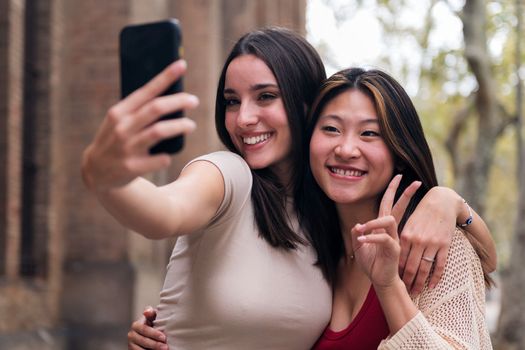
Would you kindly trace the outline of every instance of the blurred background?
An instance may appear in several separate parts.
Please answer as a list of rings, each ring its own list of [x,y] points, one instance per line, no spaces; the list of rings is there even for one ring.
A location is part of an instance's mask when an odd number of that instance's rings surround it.
[[[522,81],[525,76],[524,58],[523,0],[391,0],[105,0],[0,0],[0,349],[57,349],[61,350],[124,349],[129,325],[147,305],[156,305],[173,241],[150,241],[119,226],[83,187],[79,170],[82,152],[93,136],[107,109],[119,99],[118,33],[124,25],[177,17],[182,24],[185,57],[189,64],[184,88],[200,97],[201,105],[191,116],[198,122],[198,130],[187,138],[185,151],[175,156],[172,168],[149,176],[152,181],[162,185],[175,177],[190,158],[222,147],[216,135],[213,121],[215,90],[221,66],[233,43],[245,32],[266,25],[286,26],[303,34],[321,53],[329,74],[352,65],[381,67],[404,84],[419,110],[432,149],[440,182],[457,190],[486,219],[498,244],[499,266],[493,276],[499,285],[487,294],[487,315],[495,349],[525,349],[525,166]]]

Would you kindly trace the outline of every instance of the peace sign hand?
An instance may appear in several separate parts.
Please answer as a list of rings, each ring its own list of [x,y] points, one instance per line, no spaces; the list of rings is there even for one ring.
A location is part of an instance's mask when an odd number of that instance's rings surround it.
[[[380,205],[378,218],[367,222],[364,224],[357,224],[351,231],[355,259],[376,287],[386,287],[391,285],[395,280],[399,278],[398,271],[398,266],[400,251],[399,239],[397,229],[397,224],[402,217],[412,197],[422,182],[416,181],[407,187],[395,205],[394,204],[395,194],[401,180],[401,175],[396,175],[392,180],[384,194]]]

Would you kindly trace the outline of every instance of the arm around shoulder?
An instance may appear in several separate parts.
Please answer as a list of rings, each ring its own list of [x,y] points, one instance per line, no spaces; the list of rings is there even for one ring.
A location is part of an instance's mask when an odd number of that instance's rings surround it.
[[[477,240],[486,253],[486,258],[485,263],[490,273],[496,269],[497,261],[496,247],[490,231],[483,219],[477,214],[459,194],[453,190],[449,188],[441,186],[437,186],[428,191],[434,193],[437,198],[442,198],[442,203],[451,203],[450,208],[454,208],[458,226],[460,226]]]
[[[497,258],[496,245],[488,227],[482,218],[470,207],[466,201],[462,200],[460,202],[460,208],[458,212],[458,221],[461,227],[475,238],[479,243],[485,252],[486,254],[483,263],[488,273],[495,271],[497,266]],[[463,226],[460,224],[466,223],[469,217],[471,216],[470,224]]]

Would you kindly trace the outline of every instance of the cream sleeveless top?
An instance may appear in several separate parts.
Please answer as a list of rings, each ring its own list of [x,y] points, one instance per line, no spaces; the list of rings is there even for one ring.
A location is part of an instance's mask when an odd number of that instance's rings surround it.
[[[241,157],[231,152],[215,152],[191,161],[209,161],[221,171],[225,185],[225,196],[216,215],[204,229],[178,238],[168,265],[166,278],[160,296],[157,320],[154,325],[166,333],[170,349],[271,349],[278,350],[309,349],[320,335],[330,320],[332,293],[319,268],[315,267],[316,254],[311,246],[302,246],[293,252],[271,247],[259,234],[255,223],[251,196],[252,176],[249,167]],[[296,214],[289,212],[293,227],[297,227]]]

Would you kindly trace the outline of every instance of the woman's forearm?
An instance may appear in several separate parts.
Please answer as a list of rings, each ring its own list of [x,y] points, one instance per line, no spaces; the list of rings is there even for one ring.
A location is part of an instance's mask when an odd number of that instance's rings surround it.
[[[405,285],[401,279],[397,278],[396,283],[393,285],[386,288],[379,288],[374,285],[374,288],[379,300],[390,330],[390,334],[395,334],[413,318],[417,314],[418,310],[408,293]]]
[[[173,235],[175,229],[169,215],[167,215],[172,204],[170,198],[156,186],[147,180],[142,178],[137,178],[125,186],[100,192],[95,192],[96,197],[105,209],[122,225],[150,239],[161,239]]]
[[[458,205],[457,216],[459,226],[461,227],[475,238],[481,245],[487,254],[486,267],[490,270],[486,272],[491,272],[496,269],[497,263],[496,245],[487,225],[479,215],[461,198]],[[460,225],[466,223],[470,215],[472,215],[472,220],[470,224],[466,226]]]
[[[487,254],[487,258],[486,262],[487,266],[491,271],[495,270],[497,263],[496,248],[495,243],[489,229],[484,221],[457,192],[449,188],[440,186],[432,189],[431,191],[439,191],[447,198],[449,203],[454,203],[453,208],[455,208],[456,218],[456,223],[474,237],[481,245]],[[471,223],[465,226],[465,224],[470,215],[472,215]]]
[[[165,186],[159,187],[145,179],[140,177],[136,178],[126,185],[103,190],[91,189],[105,209],[124,226],[151,239],[158,239],[190,233],[204,227],[216,213],[224,197],[224,181],[221,173],[217,167],[207,161],[196,161],[187,166],[182,172],[178,179]]]

